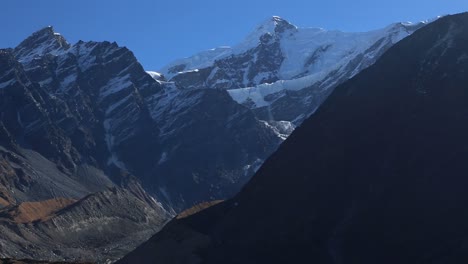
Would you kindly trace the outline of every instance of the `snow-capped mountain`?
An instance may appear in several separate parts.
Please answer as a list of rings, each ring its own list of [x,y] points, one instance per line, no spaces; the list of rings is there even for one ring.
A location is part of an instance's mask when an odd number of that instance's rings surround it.
[[[235,197],[221,203],[205,204],[181,214],[150,240],[117,263],[122,264],[181,263],[225,264],[254,263],[281,264],[285,263],[382,264],[404,264],[425,263],[430,264],[467,263],[468,217],[466,207],[468,199],[467,186],[468,160],[468,73],[468,13],[441,18],[391,47],[376,63],[336,88],[321,107],[295,131],[267,161]]]
[[[367,33],[347,33],[327,31],[320,29],[301,29],[278,17],[273,17],[261,25],[241,43],[233,48],[223,47],[172,63],[159,72],[145,71],[129,49],[110,42],[79,42],[72,44],[49,26],[33,34],[15,48],[0,50],[0,227],[7,236],[0,238],[0,245],[9,244],[9,248],[0,247],[0,257],[10,257],[13,251],[20,257],[36,257],[60,260],[92,252],[98,260],[124,253],[157,230],[173,214],[201,202],[226,199],[237,193],[263,163],[305,118],[312,113],[336,86],[370,65],[392,45],[425,24],[395,24],[381,30]],[[32,201],[37,208],[57,207],[55,211],[42,212],[37,217],[15,216],[24,208],[30,208]],[[94,240],[94,225],[109,223],[123,228],[103,229],[103,240]],[[60,241],[61,250],[47,255],[39,255],[54,240]],[[57,226],[62,229],[76,227],[73,237],[62,237],[52,229]],[[42,223],[26,229],[16,220],[25,218]],[[28,246],[26,237],[16,238],[15,229],[35,237]],[[89,244],[84,240],[91,236],[95,244]],[[80,241],[80,250],[75,251],[76,239]],[[120,208],[132,216],[119,213],[115,208]],[[94,214],[98,207],[102,214]]]
[[[352,77],[375,62],[389,47],[406,37],[429,22],[411,23],[396,23],[381,29],[368,32],[352,33],[337,31],[329,31],[319,28],[298,28],[282,18],[274,16],[260,25],[241,43],[231,48],[224,47],[206,51],[185,59],[177,60],[160,70],[165,77],[188,89],[212,88],[217,89],[226,89],[234,100],[254,110],[258,118],[274,124],[275,121],[292,122],[291,126],[297,126],[318,107],[323,100],[337,85]]]

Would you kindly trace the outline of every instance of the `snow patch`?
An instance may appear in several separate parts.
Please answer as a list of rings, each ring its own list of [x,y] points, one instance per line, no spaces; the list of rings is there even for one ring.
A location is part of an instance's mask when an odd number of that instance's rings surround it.
[[[291,122],[287,121],[283,121],[277,122],[273,125],[268,122],[263,120],[259,120],[259,121],[274,132],[276,136],[283,140],[286,140],[287,138],[294,129],[295,127]]]
[[[100,92],[100,98],[102,99],[112,94],[116,93],[133,85],[133,84],[130,79],[130,74],[125,74],[127,75],[117,77],[110,79],[106,85],[102,87],[102,88]]]
[[[16,81],[15,79],[11,79],[11,80],[4,82],[0,83],[0,89],[6,88],[7,87],[15,83]]]
[[[220,59],[228,56],[232,54],[232,48],[227,46],[220,47],[201,52],[189,57],[177,60],[162,68],[159,72],[160,72],[169,79],[178,74],[174,72],[168,72],[174,67],[180,65],[184,65],[184,70],[188,70],[199,69],[209,67],[213,65],[213,62]]]
[[[17,121],[21,128],[24,128],[24,125],[22,121],[20,112],[18,110],[17,115]]]
[[[66,90],[70,85],[70,84],[74,83],[77,79],[77,75],[76,74],[72,74],[64,78],[60,84],[60,89],[62,90]]]
[[[98,42],[88,42],[86,43],[79,43],[73,46],[73,50],[78,59],[78,63],[80,68],[83,72],[87,70],[92,66],[94,65],[97,57],[91,54],[94,49],[98,46]]]
[[[251,173],[255,174],[262,165],[263,164],[263,160],[257,158],[252,164],[248,164],[243,167],[244,173],[244,177],[251,175]]]
[[[296,79],[290,80],[280,80],[276,82],[263,84],[253,87],[234,89],[227,91],[232,98],[236,101],[241,104],[251,101],[255,104],[252,108],[257,108],[267,106],[271,104],[272,102],[265,101],[265,97],[268,95],[280,92],[284,90],[293,90],[297,91],[311,86],[316,82],[322,79],[326,76],[330,70],[328,70]]]
[[[54,80],[50,77],[46,79],[38,82],[40,85],[41,86],[47,85],[51,83],[51,82]]]
[[[167,161],[167,152],[163,152],[161,155],[161,156],[158,162],[158,165],[160,165]]]
[[[157,81],[161,79],[164,76],[161,73],[153,71],[146,71],[146,73],[150,75],[153,79],[157,80]]]
[[[117,102],[110,105],[107,109],[105,114],[108,115],[112,114],[112,112],[121,106],[129,100],[132,96],[133,95],[129,95],[127,96],[121,100]]]
[[[105,134],[105,140],[109,153],[111,154],[109,158],[108,157],[107,165],[109,165],[113,164],[119,168],[123,170],[126,170],[125,164],[119,160],[117,155],[113,150],[114,141],[114,137],[111,132],[111,121],[110,119],[106,119],[103,124],[104,124]]]

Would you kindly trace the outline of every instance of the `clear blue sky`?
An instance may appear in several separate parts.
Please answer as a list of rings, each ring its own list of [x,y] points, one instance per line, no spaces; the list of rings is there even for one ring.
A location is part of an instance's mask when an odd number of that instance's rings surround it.
[[[114,41],[131,49],[147,70],[155,70],[177,58],[186,57],[196,52],[219,46],[228,45],[232,46],[242,40],[256,25],[272,15],[278,15],[300,27],[322,27],[328,29],[338,29],[346,31],[364,31],[378,28],[397,21],[418,21],[444,14],[450,14],[468,11],[468,0],[388,0],[384,1],[366,0],[322,0],[318,1],[304,0],[233,0],[227,1],[211,0],[80,0],[1,0],[0,33],[0,48],[13,47],[33,32],[48,25],[54,26],[55,30],[65,36],[71,44],[79,40],[105,40]]]

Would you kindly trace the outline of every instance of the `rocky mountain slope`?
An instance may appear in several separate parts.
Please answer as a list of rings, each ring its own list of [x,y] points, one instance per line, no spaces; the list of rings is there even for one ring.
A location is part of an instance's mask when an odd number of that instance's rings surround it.
[[[102,151],[106,146],[104,137],[95,137],[103,128],[96,126],[98,113],[96,106],[91,106],[91,93],[85,94],[68,74],[79,73],[87,64],[76,60],[73,56],[64,55],[72,46],[50,28],[45,28],[31,36],[14,49],[0,50],[0,227],[2,234],[0,241],[0,257],[28,258],[52,260],[80,260],[103,261],[115,259],[124,254],[153,234],[171,217],[170,213],[144,191],[132,175],[104,165],[108,163]],[[91,86],[92,79],[82,80]]]
[[[236,103],[225,91],[211,90],[187,91],[171,83],[157,81],[147,74],[129,50],[108,42],[79,42],[71,46],[60,34],[47,27],[33,34],[15,48],[0,50],[0,227],[5,236],[0,239],[0,257],[29,258],[55,260],[104,260],[118,258],[159,230],[174,212],[201,201],[233,195],[261,163],[277,146],[282,140],[269,126],[257,120],[248,109]]]
[[[113,43],[79,42],[74,45],[65,44],[64,38],[50,28],[45,28],[21,43],[12,53],[22,66],[31,82],[40,85],[52,102],[47,104],[49,108],[53,102],[58,116],[50,122],[59,127],[66,138],[70,140],[68,147],[57,162],[63,163],[67,170],[84,162],[95,165],[119,182],[122,174],[134,175],[151,194],[159,198],[168,209],[180,210],[198,202],[215,198],[224,198],[234,193],[253,173],[253,168],[270,154],[282,140],[269,126],[257,120],[249,110],[233,101],[224,90],[206,90],[188,91],[172,83],[157,81],[146,73],[130,51]],[[35,130],[27,134],[42,137]],[[42,148],[40,152],[44,154],[53,151]]]
[[[468,13],[440,18],[389,49],[375,64],[337,88],[314,115],[304,122],[266,162],[236,197],[185,218],[172,221],[156,236],[118,263],[385,263],[465,263],[468,259],[467,243],[468,215],[466,210],[467,188],[468,127],[465,121],[468,114],[467,96],[468,68]]]
[[[2,235],[0,243],[3,254],[12,256],[13,251],[15,258],[41,259],[45,260],[94,261],[102,262],[115,259],[131,250],[138,243],[159,230],[168,218],[155,203],[151,204],[136,197],[129,191],[116,188],[112,188],[108,190],[87,196],[78,201],[63,199],[57,199],[35,202],[25,202],[1,212],[0,228]]]
[[[53,260],[81,260],[102,262],[108,259],[116,259],[128,252],[160,229],[172,215],[165,210],[136,183],[132,183],[119,187],[108,179],[102,171],[92,167],[84,166],[73,173],[62,173],[56,165],[36,152],[15,146],[10,150],[0,148],[0,228],[2,235],[0,239],[0,257],[8,257]]]

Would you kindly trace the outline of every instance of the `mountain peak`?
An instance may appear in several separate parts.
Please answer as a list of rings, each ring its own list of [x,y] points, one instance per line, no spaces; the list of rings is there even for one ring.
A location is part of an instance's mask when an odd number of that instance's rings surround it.
[[[45,27],[44,27],[33,33],[33,35],[37,34],[48,33],[53,33],[51,34],[55,33],[54,28],[54,27],[50,25]]]
[[[15,49],[15,56],[22,62],[28,62],[39,56],[41,56],[47,53],[56,53],[62,50],[66,50],[70,48],[70,44],[66,40],[60,33],[55,33],[53,26],[47,26],[37,31],[31,35],[18,45]]]
[[[33,33],[32,35],[37,35],[50,34],[54,34],[55,32],[53,26],[49,25],[50,26],[47,26]]]
[[[258,31],[267,31],[264,33],[268,33],[272,34],[277,33],[281,33],[287,30],[292,30],[297,29],[297,27],[293,25],[286,20],[278,16],[272,16],[259,25],[257,28]]]
[[[49,25],[35,32],[23,41],[19,46],[28,42],[41,42],[46,41],[52,39],[56,40],[61,46],[69,46],[64,37],[59,33],[55,32],[54,27]]]
[[[276,38],[280,38],[283,33],[287,31],[297,31],[297,26],[293,25],[284,19],[278,16],[272,16],[261,23],[257,26],[253,32],[248,35],[242,43],[234,47],[238,53],[242,52],[251,48],[256,47],[259,43],[262,37],[266,36],[264,35],[276,36]]]
[[[269,19],[273,22],[277,24],[284,23],[288,23],[289,25],[289,22],[282,18],[278,16],[273,16]]]

